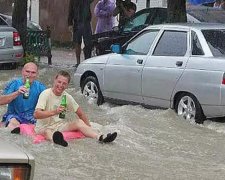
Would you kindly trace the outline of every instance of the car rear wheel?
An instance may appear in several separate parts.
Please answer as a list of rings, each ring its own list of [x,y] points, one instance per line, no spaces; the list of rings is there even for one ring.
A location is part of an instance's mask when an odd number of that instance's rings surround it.
[[[86,78],[82,84],[81,90],[83,95],[89,99],[91,99],[95,101],[98,105],[101,105],[104,101],[104,99],[97,80],[95,77],[91,76],[90,76]]]
[[[178,97],[175,105],[175,109],[178,115],[184,117],[182,118],[187,119],[189,120],[194,119],[196,123],[202,124],[204,122],[205,118],[205,117],[202,110],[201,106],[196,97],[191,94],[185,93],[183,93]]]

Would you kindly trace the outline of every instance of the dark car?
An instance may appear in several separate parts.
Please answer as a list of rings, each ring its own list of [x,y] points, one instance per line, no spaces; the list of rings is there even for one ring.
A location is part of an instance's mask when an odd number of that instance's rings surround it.
[[[5,25],[12,26],[12,16],[7,15],[3,14],[0,13],[0,25]],[[40,31],[43,29],[38,24],[32,21],[28,20],[27,21],[27,30],[30,31],[28,30],[36,31]]]
[[[167,18],[167,10],[166,8],[162,8],[156,7],[158,8],[148,8],[138,11],[130,20],[126,22],[124,26],[114,27],[112,31],[108,31],[103,33],[94,34],[92,37],[92,41],[94,48],[94,55],[99,55],[106,54],[111,52],[110,48],[112,44],[118,43],[122,45],[141,30],[151,24],[160,24],[166,22]]]
[[[99,55],[106,54],[111,52],[110,48],[112,44],[118,44],[122,45],[130,39],[141,30],[149,25],[165,23],[167,20],[167,8],[147,8],[137,12],[130,20],[126,22],[124,26],[116,27],[111,31],[106,32],[93,35],[93,55]],[[193,22],[195,23],[204,22],[225,23],[225,11],[220,9],[201,5],[196,6],[187,6],[187,22]]]

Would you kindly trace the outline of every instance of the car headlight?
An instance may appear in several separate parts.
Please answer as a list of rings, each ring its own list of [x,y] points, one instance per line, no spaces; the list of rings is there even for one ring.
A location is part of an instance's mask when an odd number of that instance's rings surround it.
[[[31,166],[27,164],[8,164],[4,165],[0,165],[0,180],[29,180],[30,178],[30,176]]]

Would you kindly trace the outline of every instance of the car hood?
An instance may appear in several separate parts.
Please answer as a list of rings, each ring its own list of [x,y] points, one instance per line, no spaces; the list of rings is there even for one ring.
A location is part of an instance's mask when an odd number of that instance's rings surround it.
[[[12,143],[2,140],[0,142],[0,163],[29,163],[29,159],[28,155],[17,146],[14,144],[10,144]]]
[[[102,55],[93,57],[86,60],[81,63],[82,64],[106,64],[107,61],[110,55],[111,54],[105,54],[107,55]]]

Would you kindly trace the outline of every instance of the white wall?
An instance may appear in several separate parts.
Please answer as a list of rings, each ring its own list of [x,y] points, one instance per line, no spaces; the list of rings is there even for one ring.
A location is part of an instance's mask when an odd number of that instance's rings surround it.
[[[31,20],[37,23],[38,25],[39,23],[39,0],[27,0],[27,19],[30,20]],[[12,10],[14,7],[14,3],[12,3]]]
[[[167,0],[150,0],[150,7],[167,7]],[[136,3],[137,7],[137,11],[141,10],[142,9],[146,8],[146,4],[147,0],[132,0],[132,2]]]
[[[31,2],[31,20],[37,23],[38,25],[39,23],[39,0],[30,0]]]
[[[167,7],[167,1],[165,0],[150,0],[150,7]]]

